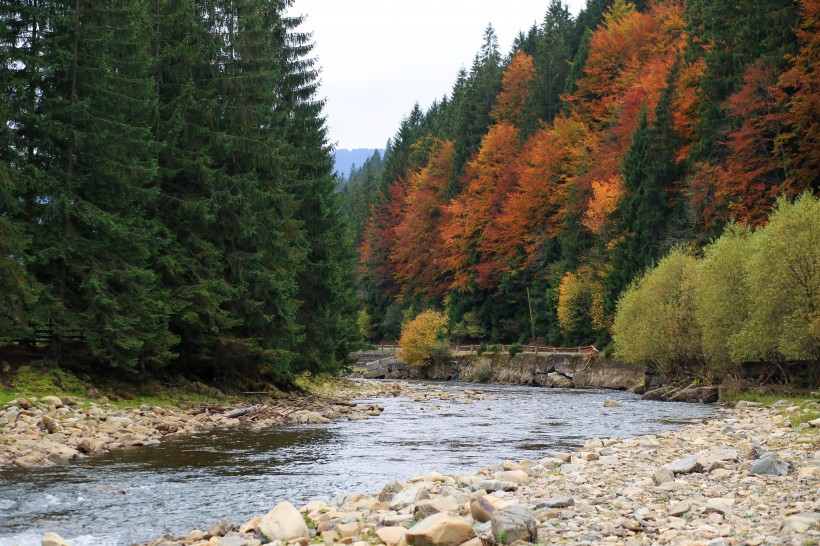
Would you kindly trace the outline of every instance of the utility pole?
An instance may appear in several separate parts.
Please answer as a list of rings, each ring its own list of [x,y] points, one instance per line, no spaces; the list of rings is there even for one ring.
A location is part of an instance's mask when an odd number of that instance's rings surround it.
[[[533,315],[531,301],[529,287],[526,287],[529,311],[530,316],[531,330],[531,340],[532,344],[535,344],[534,323],[533,319]]]

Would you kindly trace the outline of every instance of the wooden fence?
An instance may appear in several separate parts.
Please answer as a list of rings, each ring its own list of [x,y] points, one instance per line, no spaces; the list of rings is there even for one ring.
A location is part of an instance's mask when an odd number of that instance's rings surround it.
[[[565,355],[594,354],[599,351],[593,346],[561,347],[539,345],[522,345],[523,353],[544,354],[560,354]],[[466,352],[473,353],[477,352],[481,344],[471,344],[467,345],[454,345],[450,348],[455,352]],[[485,352],[492,352],[489,347],[500,347],[502,352],[509,352],[511,344],[484,344]],[[380,344],[375,347],[382,351],[396,351],[400,349],[399,344]]]

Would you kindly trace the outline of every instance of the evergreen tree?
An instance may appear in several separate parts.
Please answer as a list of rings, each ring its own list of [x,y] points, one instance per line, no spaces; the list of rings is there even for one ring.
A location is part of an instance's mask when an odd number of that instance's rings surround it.
[[[797,25],[797,6],[793,0],[743,0],[733,3],[728,3],[717,0],[694,0],[688,4],[686,12],[686,28],[689,39],[687,46],[687,60],[692,61],[702,57],[706,65],[706,72],[699,82],[701,95],[699,129],[699,140],[692,149],[691,162],[720,160],[714,153],[717,141],[726,130],[726,120],[723,105],[727,98],[743,85],[742,77],[745,70],[759,59],[767,66],[780,70],[785,66],[787,55],[794,53],[797,45],[794,29]]]
[[[306,265],[297,276],[299,308],[296,318],[302,335],[293,366],[295,371],[334,372],[345,362],[351,349],[350,343],[356,336],[353,269],[355,258],[347,225],[342,221],[340,197],[335,191],[336,184],[332,174],[333,166],[322,110],[324,103],[315,98],[318,82],[318,71],[309,55],[313,47],[309,36],[295,31],[302,21],[300,17],[283,17],[280,22],[285,39],[280,59],[283,63],[277,94],[277,111],[285,122],[283,130],[289,144],[293,149],[286,167],[296,175],[290,191],[299,199],[296,214],[306,237]]]
[[[172,338],[167,335],[167,301],[151,268],[157,249],[162,247],[161,226],[146,217],[157,201],[153,178],[156,170],[152,133],[154,101],[147,11],[140,1],[78,1],[68,5],[22,2],[9,5],[2,17],[15,23],[7,27],[9,41],[4,43],[4,70],[11,70],[12,89],[7,126],[14,130],[8,166],[23,175],[26,185],[16,197],[32,241],[28,270],[43,290],[31,314],[39,323],[54,322],[59,332],[81,331],[95,360],[129,368],[155,361],[167,361]],[[56,339],[54,356],[60,361],[65,343]]]
[[[172,331],[180,337],[181,366],[187,370],[208,375],[233,372],[287,375],[292,354],[300,339],[296,316],[296,274],[303,266],[305,243],[294,214],[297,203],[289,192],[292,175],[282,161],[291,153],[281,128],[285,114],[274,110],[285,50],[282,41],[282,6],[276,4],[262,11],[254,0],[236,2],[213,0],[196,11],[191,0],[166,0],[155,23],[160,117],[156,132],[162,146],[159,159],[163,204],[159,214],[173,235],[172,253],[163,260],[164,282],[173,293]]]
[[[619,228],[625,239],[615,247],[612,260],[612,271],[608,280],[608,308],[614,311],[620,293],[634,278],[670,248],[669,234],[670,224],[674,224],[675,205],[670,198],[673,184],[681,178],[682,172],[676,157],[679,142],[673,128],[671,108],[678,71],[676,62],[667,80],[667,85],[656,107],[654,121],[649,123],[645,110],[641,114],[639,124],[633,135],[632,144],[623,161],[623,179],[626,192],[619,207]]]
[[[525,130],[525,134],[530,134],[539,128],[538,120],[551,122],[561,109],[560,95],[564,90],[572,56],[572,34],[574,27],[572,18],[566,5],[560,0],[551,0],[542,28],[536,54],[534,58],[537,75],[533,82],[533,91],[529,97],[528,111],[530,122]]]

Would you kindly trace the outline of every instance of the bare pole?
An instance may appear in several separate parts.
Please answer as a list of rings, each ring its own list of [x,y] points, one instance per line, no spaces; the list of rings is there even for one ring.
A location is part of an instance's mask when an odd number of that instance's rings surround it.
[[[529,287],[526,287],[529,311],[530,316],[531,330],[531,342],[535,345],[534,323],[533,319],[533,315],[531,301]]]

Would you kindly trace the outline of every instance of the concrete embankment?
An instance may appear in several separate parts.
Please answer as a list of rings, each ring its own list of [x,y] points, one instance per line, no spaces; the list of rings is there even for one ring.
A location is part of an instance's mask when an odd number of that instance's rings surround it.
[[[538,460],[505,461],[470,474],[443,475],[434,471],[403,483],[389,482],[376,494],[350,494],[311,502],[298,509],[285,502],[241,525],[219,524],[208,531],[194,530],[183,536],[166,536],[149,544],[153,546],[255,546],[268,543],[306,546],[312,544],[367,546],[475,546],[528,543],[642,546],[647,545],[727,546],[774,544],[792,545],[817,544],[820,539],[820,500],[817,495],[820,478],[820,438],[807,422],[793,428],[788,417],[804,411],[817,411],[816,402],[801,408],[785,402],[777,409],[767,409],[743,402],[735,409],[724,409],[719,419],[692,425],[678,431],[631,438],[592,438],[575,451],[545,451]]]
[[[601,352],[555,353],[522,353],[512,356],[507,353],[455,353],[448,362],[424,367],[409,366],[403,363],[395,352],[374,352],[353,354],[359,358],[360,376],[369,379],[407,379],[456,380],[489,383],[564,388],[597,388],[623,390],[644,395],[645,399],[684,402],[714,403],[718,401],[720,388],[716,386],[702,386],[694,384],[663,384],[658,376],[648,375],[643,367],[628,365],[606,357]]]
[[[353,356],[361,356],[362,374],[364,378],[380,378],[395,379],[406,378],[444,380],[459,380],[490,383],[554,387],[601,388],[642,392],[645,380],[645,374],[642,368],[622,364],[599,353],[559,354],[545,354],[523,353],[512,356],[506,353],[464,354],[454,354],[450,362],[433,366],[418,368],[405,365],[393,354],[373,352]]]

